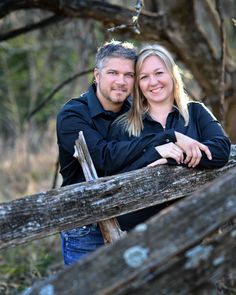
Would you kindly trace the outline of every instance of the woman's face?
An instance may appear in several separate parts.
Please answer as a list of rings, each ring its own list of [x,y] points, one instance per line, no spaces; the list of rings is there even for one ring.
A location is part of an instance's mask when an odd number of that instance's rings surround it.
[[[147,99],[149,106],[157,103],[169,103],[172,105],[174,101],[173,91],[173,87],[174,87],[172,78],[167,69],[164,63],[157,56],[153,55],[146,58],[143,63],[140,69],[140,72],[138,76],[138,80],[139,86],[143,94]]]

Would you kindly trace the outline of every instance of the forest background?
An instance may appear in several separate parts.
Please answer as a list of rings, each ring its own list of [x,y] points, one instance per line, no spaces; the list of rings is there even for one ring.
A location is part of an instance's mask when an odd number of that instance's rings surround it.
[[[61,106],[70,98],[77,97],[86,90],[93,77],[92,72],[96,50],[103,42],[112,38],[133,41],[138,47],[147,42],[160,43],[169,48],[181,67],[187,91],[192,99],[202,101],[209,107],[224,126],[232,142],[236,143],[235,127],[236,123],[236,20],[236,0],[219,1],[209,0],[200,0],[158,1],[117,1],[45,1],[15,1],[1,0],[0,5],[0,202],[5,202],[60,186],[61,180],[58,174],[58,155],[55,132],[55,118]],[[63,268],[59,238],[57,235],[24,245],[0,251],[0,294],[16,294],[40,278],[46,277]]]

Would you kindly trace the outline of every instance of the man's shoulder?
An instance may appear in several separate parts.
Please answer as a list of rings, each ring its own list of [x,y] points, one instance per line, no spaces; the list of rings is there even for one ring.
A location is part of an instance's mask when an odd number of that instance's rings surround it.
[[[80,112],[83,108],[83,110],[87,108],[88,108],[88,102],[87,93],[83,93],[78,97],[74,97],[70,99],[64,104],[60,110],[59,114],[65,112],[70,112],[68,111],[76,112]]]
[[[73,125],[75,121],[76,122],[85,121],[90,121],[90,117],[89,113],[87,100],[86,98],[86,94],[82,94],[80,97],[76,97],[72,98],[65,103],[59,111],[56,119],[58,128],[60,129],[64,125]]]

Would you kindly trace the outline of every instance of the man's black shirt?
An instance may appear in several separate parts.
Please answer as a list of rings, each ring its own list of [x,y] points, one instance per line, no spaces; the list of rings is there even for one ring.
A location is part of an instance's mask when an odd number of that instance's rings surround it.
[[[121,140],[118,138],[107,141],[108,134],[111,128],[114,128],[112,124],[115,119],[129,109],[130,105],[128,100],[124,103],[122,109],[117,113],[104,110],[96,95],[96,88],[94,84],[89,87],[87,92],[83,94],[78,98],[71,99],[63,106],[58,115],[57,120],[57,137],[59,149],[59,159],[62,177],[63,177],[63,186],[85,181],[82,169],[77,159],[73,157],[75,141],[78,137],[79,131],[83,131],[88,148],[99,177],[105,176],[105,172],[110,175],[117,171],[121,170],[134,161],[138,162],[140,166],[144,167],[149,163],[158,159],[160,156],[154,146],[170,142],[175,142],[176,140],[174,129],[171,129],[156,133],[151,133],[139,138],[133,138],[133,140]]]

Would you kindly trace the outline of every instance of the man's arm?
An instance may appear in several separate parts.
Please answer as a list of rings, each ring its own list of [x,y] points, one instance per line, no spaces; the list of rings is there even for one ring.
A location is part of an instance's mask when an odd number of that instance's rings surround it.
[[[58,139],[62,147],[73,156],[74,150],[74,144],[78,136],[79,131],[83,131],[86,142],[95,167],[101,171],[105,171],[109,174],[122,170],[122,168],[130,164],[134,161],[140,158],[143,163],[142,166],[159,158],[160,156],[155,149],[156,145],[164,144],[166,141],[173,142],[176,140],[174,130],[170,130],[156,134],[150,134],[143,137],[133,137],[132,140],[127,140],[123,139],[121,142],[117,137],[115,140],[107,141],[95,127],[91,119],[89,116],[85,117],[79,113],[71,112],[67,112],[62,118],[58,119],[57,129]],[[114,124],[111,128],[116,128]]]

